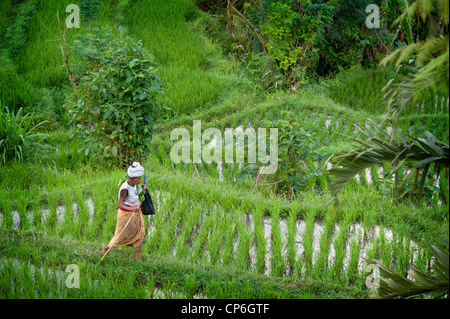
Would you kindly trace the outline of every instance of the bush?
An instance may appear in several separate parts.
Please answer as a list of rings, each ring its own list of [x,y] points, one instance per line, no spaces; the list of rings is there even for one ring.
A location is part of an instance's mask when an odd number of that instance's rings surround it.
[[[42,159],[45,151],[50,147],[43,142],[48,136],[47,134],[34,132],[38,126],[42,125],[44,122],[39,123],[33,126],[30,114],[22,115],[22,108],[20,108],[16,114],[10,111],[7,106],[3,106],[0,102],[0,162],[3,164],[7,164],[15,160],[21,162],[29,158]]]
[[[69,104],[71,119],[75,127],[74,133],[82,136],[86,141],[85,153],[107,161],[111,165],[121,165],[125,166],[134,161],[141,160],[150,153],[149,147],[152,136],[155,132],[157,116],[161,114],[165,108],[163,87],[157,71],[158,66],[153,56],[143,48],[141,41],[136,42],[128,38],[116,38],[101,42],[105,49],[95,56],[89,56],[91,64],[74,92]],[[96,53],[89,47],[89,53]]]
[[[286,194],[289,199],[314,184],[315,188],[315,183],[314,179],[323,174],[322,167],[316,168],[315,162],[324,160],[326,158],[320,154],[317,149],[321,147],[321,140],[314,138],[315,134],[301,124],[293,120],[288,112],[284,111],[286,115],[285,119],[263,122],[263,126],[267,129],[274,128],[278,128],[278,167],[276,173],[270,176],[269,180],[273,182],[282,181],[278,183],[274,184],[275,192],[281,194]],[[250,164],[243,169],[238,178],[240,179],[248,175],[256,176],[260,168],[260,164]]]

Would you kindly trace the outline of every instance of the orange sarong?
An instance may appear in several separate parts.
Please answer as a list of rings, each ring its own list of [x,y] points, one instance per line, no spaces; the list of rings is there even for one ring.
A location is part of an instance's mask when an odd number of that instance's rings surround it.
[[[113,237],[110,241],[108,245],[111,249],[112,248],[110,245],[117,239],[113,247],[117,247],[126,246],[137,247],[141,245],[144,239],[145,233],[145,224],[142,212],[141,211],[135,212],[129,212],[119,209],[118,208],[117,217],[117,221],[116,226],[115,233]],[[124,231],[123,229],[129,220],[131,218],[132,218]],[[119,233],[120,237],[118,239]]]

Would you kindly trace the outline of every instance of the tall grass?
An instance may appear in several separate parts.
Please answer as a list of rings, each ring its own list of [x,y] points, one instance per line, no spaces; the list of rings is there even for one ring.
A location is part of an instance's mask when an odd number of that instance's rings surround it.
[[[46,151],[48,152],[50,148],[44,141],[48,136],[47,134],[34,132],[38,126],[44,124],[42,123],[33,126],[29,114],[22,115],[22,108],[19,109],[16,114],[10,111],[8,107],[0,104],[0,161],[5,165],[15,160],[21,162],[29,158],[39,159],[43,157]]]
[[[142,40],[147,49],[154,54],[161,66],[160,71],[161,77],[167,84],[167,105],[177,112],[187,113],[212,101],[220,95],[224,80],[218,73],[208,71],[208,54],[213,56],[219,53],[216,45],[211,44],[211,49],[204,49],[205,42],[185,24],[198,15],[197,9],[191,1],[186,0],[169,2],[161,0],[148,2],[132,2],[125,10],[127,18],[127,26],[131,34]]]

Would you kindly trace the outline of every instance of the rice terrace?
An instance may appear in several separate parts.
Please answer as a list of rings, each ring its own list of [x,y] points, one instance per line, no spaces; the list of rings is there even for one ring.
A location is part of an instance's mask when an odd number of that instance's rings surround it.
[[[183,311],[192,312],[198,299],[255,299],[254,306],[226,310],[262,313],[269,310],[257,299],[448,299],[449,275],[449,39],[448,34],[449,2],[441,0],[81,0],[1,0],[0,17],[0,299],[190,299]]]

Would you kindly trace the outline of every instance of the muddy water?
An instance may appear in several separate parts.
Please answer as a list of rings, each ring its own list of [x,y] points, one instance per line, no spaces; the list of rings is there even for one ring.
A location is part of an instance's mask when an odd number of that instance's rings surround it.
[[[355,240],[359,241],[360,251],[358,263],[360,272],[363,272],[362,266],[364,258],[368,250],[370,250],[373,244],[380,236],[380,232],[383,232],[386,242],[392,241],[394,236],[392,230],[381,226],[377,226],[370,229],[365,229],[360,223],[354,223],[349,226],[344,245],[344,251],[343,267],[344,269],[349,265],[350,251],[350,243]],[[304,237],[306,221],[302,219],[296,220],[295,239],[295,259],[304,258],[304,244],[312,245],[313,250],[312,263],[314,265],[320,252],[320,244],[321,238],[324,232],[324,224],[316,222],[313,229],[312,243],[305,243],[303,239]],[[266,243],[265,266],[265,274],[269,275],[271,270],[272,244],[272,220],[267,216],[263,216],[262,223]],[[251,267],[256,266],[256,261],[257,247],[256,243],[253,216],[247,213],[244,216],[247,226],[251,231],[253,235],[252,244],[249,253]],[[278,226],[281,234],[282,246],[282,255],[285,265],[287,265],[288,237],[288,230],[286,218],[280,218]],[[331,231],[331,238],[327,239],[331,241],[327,257],[328,266],[333,265],[336,254],[334,243],[341,227],[336,223]],[[163,208],[169,195],[166,191],[162,197],[158,190],[156,193],[155,203],[158,213],[163,214],[163,220],[169,217],[167,212]],[[149,239],[155,230],[154,216],[146,216],[148,223],[147,235]],[[57,223],[64,222],[65,209],[62,205],[56,208],[57,214]],[[92,200],[88,199],[85,203],[89,210],[91,221],[95,213],[94,206]],[[233,240],[233,255],[236,256],[239,243],[239,235],[236,235]],[[17,212],[13,212],[14,228],[19,228],[20,222],[20,217]],[[211,210],[203,212],[200,220],[204,220],[210,214],[215,213],[216,210],[214,206]],[[78,206],[75,202],[72,207],[75,218],[78,214]],[[43,219],[45,220],[49,214],[49,209],[42,209]],[[207,247],[204,247],[204,253],[210,262],[210,256]],[[27,215],[31,223],[33,219],[33,215],[30,211]],[[200,229],[201,225],[194,226],[194,232]],[[174,235],[176,236],[181,230],[177,228]],[[417,253],[415,250],[413,254],[413,259],[416,258]],[[410,241],[410,247],[414,247],[414,242]],[[176,256],[175,247],[172,251],[173,255]],[[287,266],[286,274],[287,276],[290,270]],[[303,275],[307,267],[302,267]],[[183,200],[179,198],[179,204]],[[0,222],[4,217],[0,216]],[[222,261],[220,256],[219,264]]]
[[[42,295],[42,293],[36,289],[34,298],[46,298],[53,299],[51,298],[63,299],[67,298],[67,288],[66,283],[69,273],[61,270],[55,270],[40,266],[38,267],[32,264],[29,265],[31,278],[35,283],[37,274],[38,271],[41,276],[45,276],[45,278],[56,280],[57,285],[52,285],[52,289],[48,290],[48,295]],[[147,298],[154,299],[158,299],[189,298],[184,293],[173,289],[154,286],[153,289],[146,288]],[[83,280],[83,285],[88,284],[89,288],[85,290],[90,291],[90,294],[94,296],[96,291],[103,289],[104,292],[103,280],[99,280]],[[20,272],[23,266],[28,266],[16,259],[8,259],[3,256],[0,260],[1,261],[11,262],[16,271]],[[18,289],[22,291],[22,282],[16,282],[11,279],[10,284],[13,290]],[[194,299],[206,299],[206,297],[200,293],[196,293],[191,297]],[[0,261],[0,273],[2,270],[3,266]],[[84,273],[80,272],[80,280]]]
[[[354,223],[349,225],[344,244],[344,256],[342,268],[345,269],[349,266],[350,258],[351,243],[357,241],[360,251],[358,259],[358,269],[359,273],[364,273],[364,260],[367,256],[367,252],[372,248],[374,244],[380,237],[382,232],[385,243],[388,243],[394,240],[394,233],[391,229],[378,225],[369,229],[365,228],[361,223]],[[272,219],[268,216],[263,216],[262,221],[264,236],[266,240],[265,269],[265,274],[269,276],[271,269],[271,264],[272,250],[271,246],[272,238]],[[309,243],[304,243],[303,239],[305,231],[306,221],[302,219],[296,220],[295,241],[295,259],[303,258],[304,254],[304,245]],[[325,227],[322,223],[315,222],[313,230],[312,243],[313,252],[312,263],[314,265],[320,253],[320,243]],[[253,239],[249,254],[251,267],[256,266],[257,243],[256,245],[255,225],[253,219],[253,215],[246,213],[244,217],[248,228],[250,229],[253,235]],[[287,220],[280,217],[278,226],[280,230],[282,243],[282,256],[284,260],[284,264],[287,265],[288,237],[288,231]],[[331,231],[331,238],[327,239],[331,241],[327,257],[328,266],[330,267],[334,264],[336,253],[334,243],[339,233],[340,228],[340,224],[334,224]],[[165,214],[163,207],[166,199],[170,195],[161,196],[157,193],[155,204],[159,212]],[[239,244],[239,237],[237,234],[233,240],[233,255],[236,256]],[[149,226],[147,235],[150,236],[155,227],[152,217],[149,217]],[[210,211],[204,211],[200,219],[203,220],[210,214],[215,213],[215,207]],[[417,259],[418,250],[413,248],[411,263]],[[210,262],[210,254],[205,244],[204,253]],[[409,247],[415,247],[416,243],[410,240]],[[193,231],[198,231],[202,225],[196,225]],[[289,275],[290,268],[287,267],[285,275]],[[306,267],[302,267],[302,274],[304,275],[306,271]],[[175,248],[172,255],[176,256]],[[219,259],[220,264],[222,261],[222,255]],[[170,216],[163,216],[164,219]],[[232,218],[239,218],[237,215]],[[181,232],[181,230],[176,230],[176,232]],[[221,218],[220,214],[216,217]]]

